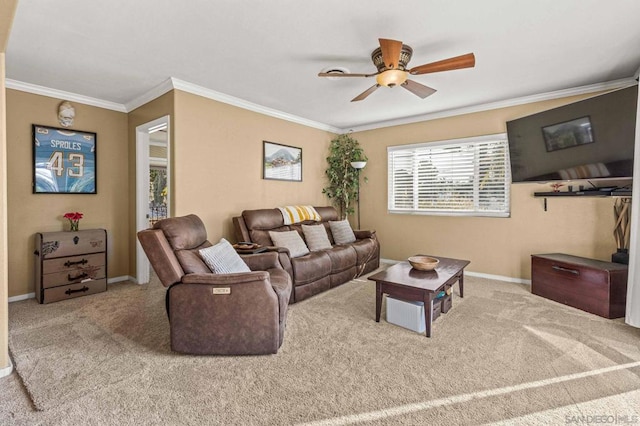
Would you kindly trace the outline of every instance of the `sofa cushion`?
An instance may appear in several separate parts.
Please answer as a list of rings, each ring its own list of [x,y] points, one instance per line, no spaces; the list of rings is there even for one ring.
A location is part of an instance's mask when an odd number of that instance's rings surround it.
[[[331,221],[329,222],[334,240],[336,244],[348,244],[356,241],[355,235],[347,219],[339,221]]]
[[[200,218],[193,214],[181,217],[168,218],[155,223],[154,228],[162,230],[171,246],[174,250],[193,249],[203,244],[207,239],[206,229]]]
[[[269,231],[269,235],[275,246],[279,247],[283,247],[288,249],[292,258],[303,256],[310,252],[309,250],[297,231],[291,231],[279,232]]]
[[[325,252],[329,257],[331,261],[331,274],[341,272],[353,267],[357,264],[357,255],[356,251],[352,245],[342,245],[338,246],[334,246],[331,250],[326,250]]]
[[[222,238],[219,243],[210,247],[198,251],[207,265],[214,273],[222,274],[233,273],[252,272],[249,268],[227,240]]]
[[[292,259],[291,261],[292,265],[294,282],[294,286],[304,285],[321,279],[330,275],[331,271],[331,261],[326,251],[321,251],[317,252],[311,252],[304,256]]]
[[[302,230],[304,234],[307,245],[310,251],[316,251],[326,249],[330,249],[332,246],[329,240],[325,227],[322,225],[306,225],[302,224]]]

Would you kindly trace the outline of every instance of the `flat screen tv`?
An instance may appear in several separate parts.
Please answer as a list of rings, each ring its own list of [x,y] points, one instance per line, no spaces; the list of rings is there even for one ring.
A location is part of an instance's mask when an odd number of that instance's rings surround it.
[[[633,165],[637,108],[638,86],[633,86],[618,90],[553,109],[507,122],[507,129],[511,166],[512,182],[538,182],[607,179],[623,179],[632,177]]]

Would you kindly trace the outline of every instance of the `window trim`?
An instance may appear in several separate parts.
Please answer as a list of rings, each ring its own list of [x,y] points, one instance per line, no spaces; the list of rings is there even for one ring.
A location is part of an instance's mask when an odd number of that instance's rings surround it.
[[[505,199],[507,206],[507,211],[503,212],[491,211],[492,212],[473,211],[462,212],[434,210],[416,210],[412,208],[391,208],[392,200],[393,178],[390,173],[390,168],[389,155],[394,152],[423,148],[435,148],[448,145],[460,145],[472,143],[482,143],[499,141],[501,140],[508,144],[507,133],[499,133],[495,134],[477,136],[417,143],[404,145],[387,146],[387,205],[388,213],[393,214],[423,215],[436,216],[465,217],[484,217],[507,218],[511,216],[511,181],[508,145],[506,146],[505,175]],[[417,187],[418,183],[416,179],[414,182],[414,193],[417,193]],[[474,181],[474,189],[478,182]],[[479,164],[473,164],[476,169]],[[476,171],[473,176],[477,176]],[[476,198],[474,195],[474,203]]]

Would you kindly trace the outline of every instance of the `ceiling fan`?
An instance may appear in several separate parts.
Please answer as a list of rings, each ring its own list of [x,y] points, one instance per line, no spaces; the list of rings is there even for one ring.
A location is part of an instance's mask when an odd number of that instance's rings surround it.
[[[374,50],[371,55],[372,60],[378,71],[370,74],[347,73],[340,69],[331,69],[319,73],[318,77],[371,77],[376,76],[376,83],[372,86],[354,98],[351,102],[363,100],[381,86],[391,87],[400,86],[423,99],[433,94],[436,90],[407,78],[409,74],[416,75],[473,67],[475,66],[475,55],[471,53],[418,66],[408,69],[407,65],[412,56],[413,50],[410,46],[404,44],[400,41],[387,39],[379,39],[380,47]]]

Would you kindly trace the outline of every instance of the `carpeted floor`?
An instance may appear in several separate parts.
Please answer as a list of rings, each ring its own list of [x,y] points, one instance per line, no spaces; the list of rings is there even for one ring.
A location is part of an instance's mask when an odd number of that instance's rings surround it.
[[[10,349],[18,373],[0,380],[0,424],[355,424],[477,424],[501,422],[505,424],[562,424],[595,422],[595,415],[640,421],[640,330],[626,325],[622,320],[608,320],[531,295],[527,286],[471,277],[465,278],[465,299],[459,298],[455,286],[453,309],[436,320],[432,339],[383,321],[375,323],[375,283],[361,278],[290,307],[285,341],[278,355],[238,357],[185,356],[170,352],[167,316],[164,311],[164,288],[156,281],[144,286],[127,283],[114,284],[104,293],[48,305],[38,305],[33,299],[9,305]]]

